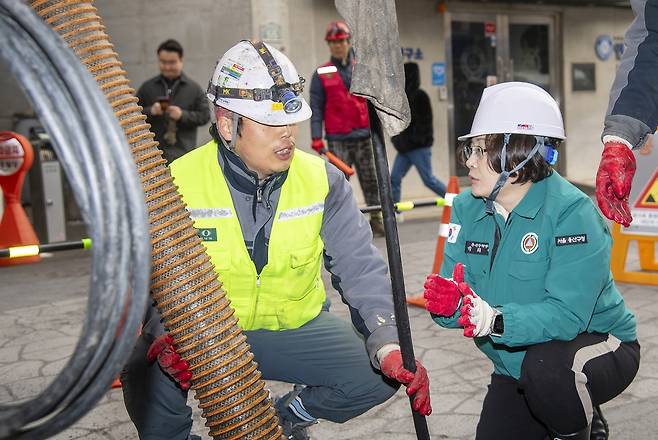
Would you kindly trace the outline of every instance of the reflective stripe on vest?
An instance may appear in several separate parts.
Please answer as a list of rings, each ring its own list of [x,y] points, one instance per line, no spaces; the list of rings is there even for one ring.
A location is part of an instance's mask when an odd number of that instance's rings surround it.
[[[299,150],[295,151],[289,172],[283,186],[272,226],[268,252],[268,262],[259,275],[249,255],[228,187],[217,159],[217,144],[212,141],[175,160],[170,167],[171,173],[215,268],[239,320],[239,326],[245,330],[262,329],[277,330],[298,328],[318,315],[325,300],[325,292],[320,273],[324,245],[320,236],[325,200],[329,188],[324,160]]]
[[[323,86],[325,93],[325,99],[324,118],[325,130],[327,134],[348,134],[356,129],[365,129],[369,127],[368,112],[366,100],[361,97],[351,95],[345,85],[339,73],[332,62],[328,62],[316,70]],[[333,65],[334,69],[327,69]]]

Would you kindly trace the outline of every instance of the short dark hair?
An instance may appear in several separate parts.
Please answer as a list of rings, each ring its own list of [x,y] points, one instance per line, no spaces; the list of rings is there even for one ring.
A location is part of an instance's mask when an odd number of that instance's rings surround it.
[[[183,48],[181,44],[177,41],[173,39],[168,39],[160,44],[157,50],[157,55],[162,51],[174,52],[178,53],[179,56],[182,60],[183,56]]]
[[[506,149],[506,170],[510,171],[517,165],[527,158],[528,155],[536,144],[536,140],[534,136],[518,134],[512,134]],[[530,181],[537,182],[551,175],[553,171],[552,165],[548,164],[541,154],[537,152],[520,170],[510,175],[510,177],[518,177],[514,183],[522,184]],[[502,173],[501,164],[501,158],[500,154],[502,149],[504,138],[504,134],[490,134],[485,137],[486,158],[489,166],[497,173]],[[552,148],[557,149],[561,143],[561,139],[546,138],[545,143],[550,144]],[[462,148],[472,141],[470,139],[459,145]]]

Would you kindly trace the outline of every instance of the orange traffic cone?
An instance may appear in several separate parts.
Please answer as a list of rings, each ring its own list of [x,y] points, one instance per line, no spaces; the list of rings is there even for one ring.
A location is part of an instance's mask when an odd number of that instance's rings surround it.
[[[21,204],[20,196],[25,176],[33,162],[33,150],[28,140],[19,134],[3,130],[0,134],[0,185],[3,191],[5,202],[4,212],[0,224],[0,248],[7,248],[32,245],[40,245],[35,232]],[[24,256],[19,255],[11,258],[0,258],[0,266],[38,262],[42,258],[38,255]]]
[[[436,247],[434,260],[432,268],[432,273],[438,273],[442,264],[445,241],[448,236],[451,213],[451,208],[454,198],[459,194],[459,184],[456,176],[451,176],[448,185],[444,204]],[[422,294],[410,297],[407,297],[407,304],[425,308],[425,300]]]

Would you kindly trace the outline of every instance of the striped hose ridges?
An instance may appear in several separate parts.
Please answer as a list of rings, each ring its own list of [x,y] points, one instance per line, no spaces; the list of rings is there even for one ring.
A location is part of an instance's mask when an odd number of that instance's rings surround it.
[[[152,263],[151,294],[181,356],[188,361],[193,375],[192,386],[213,439],[281,439],[282,432],[263,380],[227,299],[215,272],[175,186],[144,116],[108,35],[91,1],[67,0],[32,0],[31,6],[69,45],[94,77],[110,103],[127,137],[144,189],[151,227]]]

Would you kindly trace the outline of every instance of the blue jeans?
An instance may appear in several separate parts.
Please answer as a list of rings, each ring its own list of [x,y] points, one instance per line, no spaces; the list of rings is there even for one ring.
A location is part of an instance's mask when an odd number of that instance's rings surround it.
[[[391,180],[393,201],[396,203],[400,201],[401,193],[401,183],[403,178],[407,173],[412,165],[415,166],[421,177],[423,184],[441,197],[444,197],[446,192],[446,185],[435,177],[432,173],[431,162],[431,147],[422,148],[413,150],[406,153],[398,153],[395,158],[391,173]]]

